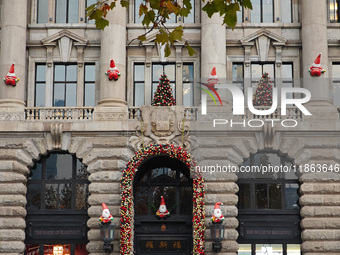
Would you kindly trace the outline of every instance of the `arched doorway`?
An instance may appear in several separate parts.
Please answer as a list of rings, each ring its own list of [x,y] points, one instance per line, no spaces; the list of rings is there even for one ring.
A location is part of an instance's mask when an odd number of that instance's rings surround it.
[[[135,215],[134,220],[134,248],[137,254],[143,255],[150,254],[168,254],[175,253],[179,255],[191,254],[192,248],[192,187],[193,183],[190,177],[190,171],[184,163],[177,159],[171,158],[167,156],[159,156],[148,160],[141,165],[134,179],[134,211]],[[162,218],[156,215],[157,210],[160,206],[161,196],[163,196],[170,215]]]
[[[139,185],[145,179],[148,184],[155,184],[159,181],[163,180],[168,186],[158,187],[157,190],[150,188],[150,192],[164,191],[166,187],[170,190],[177,185],[181,187],[181,175],[183,182],[183,187],[190,191],[191,183],[192,178],[192,212],[191,216],[192,227],[191,232],[193,237],[183,237],[186,241],[192,238],[192,250],[188,250],[190,245],[187,246],[183,254],[201,254],[204,252],[205,210],[204,200],[205,194],[204,189],[204,185],[202,176],[194,171],[196,164],[187,151],[182,148],[167,144],[167,145],[156,144],[143,149],[135,153],[135,154],[127,164],[122,176],[121,185],[121,204],[120,211],[121,215],[120,238],[120,254],[130,254],[138,244],[134,244],[133,238],[135,227],[134,220],[138,221],[138,214],[135,220],[134,208],[133,189],[134,180],[136,177],[136,189],[142,189],[143,184]],[[150,215],[149,212],[149,207],[144,205],[144,213],[146,210],[148,215],[143,219],[151,218],[151,208],[158,205],[150,205]],[[160,165],[159,160],[153,161],[156,158],[167,159],[169,164],[164,167]],[[149,163],[152,169],[152,166],[155,173],[154,179],[151,172],[143,169],[144,163],[146,170]],[[187,221],[184,210],[183,212],[182,223]],[[178,253],[182,248],[176,248],[170,253]],[[138,234],[138,226],[136,226],[137,232],[135,237],[143,241]],[[171,243],[172,247],[176,246],[179,247],[181,243]],[[176,188],[174,192],[178,198],[179,189]],[[178,205],[175,210],[179,212],[182,211]],[[164,250],[153,253],[165,254]],[[180,201],[180,199],[175,198],[172,202]],[[157,245],[162,247],[167,244],[164,243]],[[139,171],[141,166],[141,173],[136,175],[137,171]],[[175,218],[180,219],[180,212]],[[137,251],[142,254],[144,253],[141,249]],[[155,176],[159,173],[159,179]],[[142,193],[138,191],[137,196]],[[144,198],[136,199],[140,201]],[[166,225],[164,229],[169,229]],[[143,221],[142,215],[140,220]]]
[[[240,167],[240,173],[238,174],[239,198],[238,208],[239,234],[238,242],[239,246],[238,254],[243,255],[301,255],[301,238],[299,197],[299,188],[298,173],[294,171],[294,166],[293,161],[286,156],[274,151],[262,151],[250,156]]]

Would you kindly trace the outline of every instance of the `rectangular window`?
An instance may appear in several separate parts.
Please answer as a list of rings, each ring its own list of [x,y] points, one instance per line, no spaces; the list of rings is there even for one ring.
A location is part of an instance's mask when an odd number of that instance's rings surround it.
[[[338,20],[339,15],[339,11],[340,11],[338,7],[339,5],[339,0],[329,0],[329,18],[331,23],[335,23],[339,22],[339,18]]]
[[[183,64],[183,106],[193,106],[194,96],[194,77],[193,64]]]
[[[53,94],[53,106],[69,106],[74,107],[76,106],[77,90],[77,64],[70,64],[66,65],[62,64],[56,64],[54,67],[54,71]]]
[[[95,104],[95,65],[93,64],[85,64],[85,70],[84,89],[84,106],[94,106]]]
[[[45,0],[38,0],[37,6],[38,4],[37,13],[37,23],[48,23],[48,5],[49,1]]]
[[[160,80],[162,74],[165,74],[169,80],[172,91],[173,97],[176,98],[175,93],[175,79],[176,81],[175,72],[175,64],[170,64],[166,63],[168,64],[153,64],[152,69],[152,100],[159,84],[159,80]]]
[[[139,13],[139,9],[140,5],[142,2],[142,0],[134,0],[134,22],[137,23],[142,23],[142,21],[144,16],[143,14],[140,18]]]
[[[195,21],[195,0],[190,0],[190,1],[192,8],[189,15],[188,16],[183,18],[183,22],[186,23],[194,23]]]
[[[79,1],[77,0],[56,0],[56,23],[78,23],[78,19],[79,13],[78,15],[79,7]]]
[[[290,88],[294,87],[293,80],[293,65],[290,63],[283,63],[281,69],[282,85],[280,86]],[[290,99],[293,98],[293,93],[287,93],[286,97]]]
[[[135,64],[134,67],[134,106],[138,106],[137,107],[144,105],[145,103],[144,98],[145,100],[145,75],[144,64]]]
[[[290,0],[281,0],[281,19],[282,23],[291,23],[292,21],[292,1]]]
[[[35,101],[34,106],[37,107],[44,107],[45,105],[45,100],[46,80],[46,65],[44,64],[38,64],[36,65],[35,84]]]
[[[232,70],[232,77],[233,85],[234,85],[238,87],[243,91],[244,87],[243,80],[244,75],[243,68],[243,63],[233,63]]]
[[[243,7],[240,7],[240,11],[237,11],[237,23],[243,23]]]
[[[254,23],[273,23],[274,21],[274,5],[273,1],[275,0],[253,0],[252,2],[253,8],[251,12],[251,22]]]
[[[333,102],[334,106],[340,106],[340,63],[333,63],[332,68],[332,72],[333,90]]]

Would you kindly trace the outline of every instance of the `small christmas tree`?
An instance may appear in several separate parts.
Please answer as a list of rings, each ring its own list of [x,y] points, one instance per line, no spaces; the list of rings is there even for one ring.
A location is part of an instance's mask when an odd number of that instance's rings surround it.
[[[253,106],[271,106],[272,104],[272,86],[268,73],[264,73],[260,80],[257,88],[253,96]]]
[[[175,100],[172,94],[172,90],[169,83],[169,80],[165,74],[163,74],[160,79],[159,82],[159,84],[156,91],[154,95],[154,100],[153,98],[152,105],[155,106],[171,106],[175,105]]]

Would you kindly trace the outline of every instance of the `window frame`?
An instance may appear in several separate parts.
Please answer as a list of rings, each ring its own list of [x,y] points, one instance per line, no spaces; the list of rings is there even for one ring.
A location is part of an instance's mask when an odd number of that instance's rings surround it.
[[[260,21],[258,22],[254,22],[252,19],[252,13],[254,10],[254,2],[253,5],[253,10],[251,10],[250,15],[250,22],[253,23],[266,23],[264,24],[274,23],[275,21],[274,16],[275,18],[275,0],[272,0],[272,18],[271,22],[264,22],[264,1],[267,1],[265,0],[257,0],[259,1],[260,13]]]
[[[47,214],[73,214],[76,212],[80,214],[87,214],[88,205],[89,191],[89,185],[90,183],[88,179],[89,175],[88,171],[86,171],[87,178],[77,178],[76,174],[77,170],[77,163],[79,162],[87,168],[75,155],[64,152],[52,152],[45,156],[41,157],[39,161],[35,162],[35,166],[37,164],[41,164],[41,178],[37,179],[29,179],[33,175],[32,171],[36,170],[32,168],[30,171],[30,176],[27,181],[27,188],[28,190],[30,185],[40,185],[41,194],[40,209],[33,209],[29,208],[30,202],[30,198],[27,198],[27,203],[26,207],[27,211],[30,215]],[[50,209],[46,208],[45,193],[45,188],[46,184],[64,184],[66,183],[72,184],[71,185],[72,194],[76,194],[75,190],[77,184],[87,184],[87,196],[86,198],[87,208],[80,209],[76,209],[76,196],[71,197],[71,209],[59,209],[61,208],[54,209]],[[46,162],[51,155],[70,155],[72,158],[72,178],[64,179],[46,179]],[[59,201],[57,201],[57,202],[59,206]]]
[[[54,12],[55,18],[55,23],[58,24],[72,24],[79,23],[79,0],[73,0],[78,3],[78,8],[77,12],[78,12],[77,22],[70,23],[69,20],[71,16],[69,12],[70,12],[70,1],[74,1],[72,0],[63,0],[66,1],[66,10],[61,11],[63,14],[63,11],[66,11],[66,18],[65,22],[57,22],[57,12],[58,10],[57,5],[58,7],[57,2],[60,0],[55,0],[55,14]]]
[[[65,64],[61,63],[54,63],[53,68],[53,86],[52,90],[53,90],[52,102],[52,106],[55,107],[76,107],[78,102],[77,101],[77,97],[78,77],[78,67],[77,63],[69,62]],[[55,103],[55,85],[57,84],[65,84],[64,91],[64,105],[62,106],[56,106]],[[67,96],[67,90],[68,84],[75,84],[76,86],[76,99],[75,106],[71,106],[67,105],[67,100],[66,102]],[[64,74],[65,80],[61,81],[56,81],[56,76],[55,72],[56,70],[56,66],[64,66],[65,68],[65,76]],[[75,66],[77,71],[76,72],[76,76],[77,74],[75,81],[67,81],[67,67],[69,67],[70,66]]]
[[[339,23],[340,21],[340,0],[328,0],[327,4],[328,6],[328,22],[331,23]],[[331,4],[334,3],[334,11],[331,10]],[[334,19],[331,19],[332,16],[334,16]]]
[[[95,89],[96,71],[96,67],[95,63],[84,63],[84,78],[83,95],[83,106],[88,107],[94,107],[96,103],[95,95],[96,87]],[[91,84],[93,83],[94,85],[94,89],[93,94],[94,92],[94,98],[93,105],[86,105],[86,84]],[[88,81],[90,80],[86,80],[86,67],[88,66],[93,66],[94,68],[94,80]]]
[[[300,188],[300,184],[298,179],[299,175],[296,175],[296,179],[287,179],[281,175],[277,179],[263,178],[256,178],[252,173],[248,178],[240,177],[238,179],[237,184],[250,184],[250,208],[245,208],[247,209],[240,208],[240,198],[238,201],[237,207],[240,214],[247,214],[251,213],[256,214],[262,214],[267,211],[269,211],[273,214],[300,214],[300,205],[297,203],[298,207],[294,209],[286,209],[286,184],[297,184]],[[256,192],[255,185],[258,184],[267,184],[267,205],[269,205],[269,201],[268,184],[281,184],[281,209],[261,208],[256,208]],[[249,156],[239,167],[244,165],[248,165],[252,166],[257,164],[254,163],[255,156],[261,154],[276,154],[280,159],[280,165],[283,165],[287,163],[294,165],[294,161],[287,156],[277,151],[269,150],[263,150]],[[240,188],[237,194],[239,196],[241,188]],[[298,190],[299,193],[299,187]]]

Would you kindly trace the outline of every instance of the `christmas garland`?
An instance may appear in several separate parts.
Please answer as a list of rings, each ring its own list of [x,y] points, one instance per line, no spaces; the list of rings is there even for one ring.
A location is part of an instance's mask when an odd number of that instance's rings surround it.
[[[148,157],[158,155],[166,155],[172,158],[175,158],[180,160],[187,165],[190,170],[195,169],[196,162],[187,151],[182,148],[167,144],[165,145],[158,144],[156,145],[152,145],[136,152],[135,154],[127,164],[122,176],[121,183],[121,204],[120,211],[121,215],[120,236],[120,254],[122,255],[127,254],[132,255],[132,235],[133,213],[132,184],[134,175],[141,163]],[[205,227],[204,223],[205,219],[205,208],[204,201],[205,195],[203,177],[198,173],[193,173],[193,254],[197,255],[200,254],[204,254],[204,235]]]

